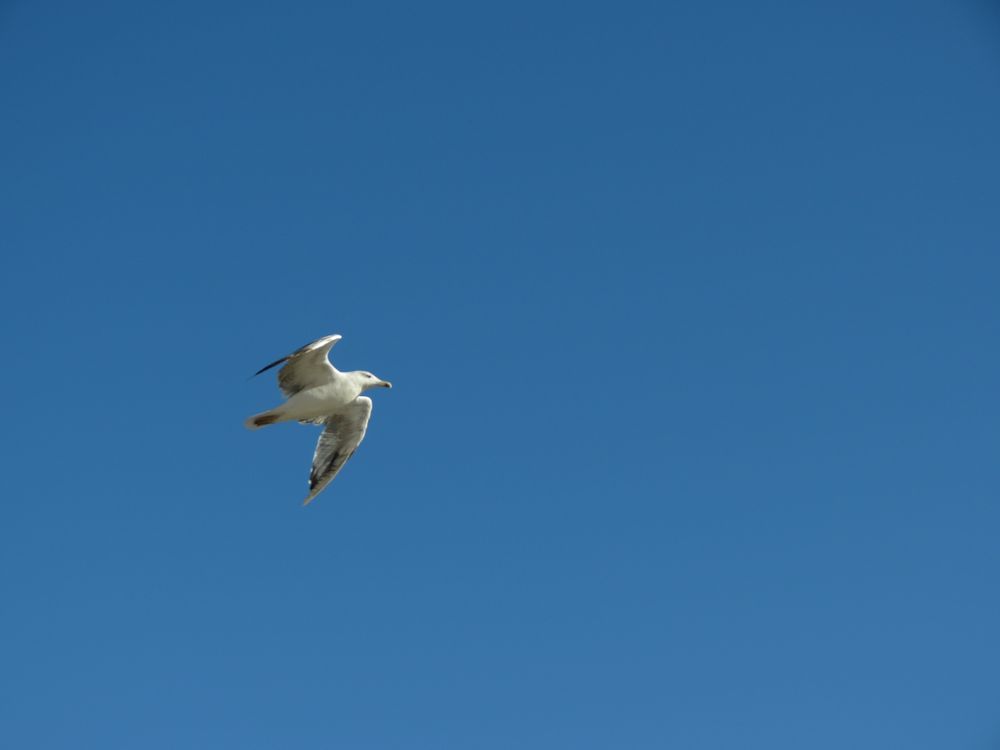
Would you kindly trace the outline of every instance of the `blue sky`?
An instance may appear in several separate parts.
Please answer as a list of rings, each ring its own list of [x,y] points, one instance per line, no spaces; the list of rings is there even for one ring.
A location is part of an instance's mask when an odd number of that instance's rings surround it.
[[[0,536],[0,736],[16,748],[789,748],[995,748],[1000,740],[999,306],[1000,12],[991,2],[616,4],[7,2],[0,11],[0,203],[5,409]],[[255,369],[317,336],[340,331],[337,366],[370,369],[396,386],[378,393],[366,443],[316,503],[301,509],[316,430],[288,425],[247,433],[242,419],[278,401],[272,378],[246,379]]]

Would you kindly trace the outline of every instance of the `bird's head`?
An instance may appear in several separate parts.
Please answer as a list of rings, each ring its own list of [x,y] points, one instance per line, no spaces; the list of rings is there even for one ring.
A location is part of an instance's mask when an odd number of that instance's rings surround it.
[[[392,384],[388,381],[382,380],[370,372],[364,371],[358,371],[356,375],[360,382],[362,391],[377,387],[392,388]]]

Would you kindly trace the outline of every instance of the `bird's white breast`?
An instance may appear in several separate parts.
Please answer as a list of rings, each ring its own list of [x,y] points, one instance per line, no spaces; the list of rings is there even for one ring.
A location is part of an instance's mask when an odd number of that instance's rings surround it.
[[[282,411],[289,419],[302,419],[326,416],[336,413],[345,406],[355,400],[361,391],[360,387],[345,378],[338,378],[331,383],[301,391],[290,398],[285,404]]]

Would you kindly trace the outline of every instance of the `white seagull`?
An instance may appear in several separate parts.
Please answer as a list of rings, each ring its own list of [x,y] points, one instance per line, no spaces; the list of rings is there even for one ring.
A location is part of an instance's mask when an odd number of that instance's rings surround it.
[[[372,408],[371,398],[360,395],[366,389],[377,387],[392,388],[391,384],[366,371],[340,372],[328,360],[328,352],[343,336],[336,334],[323,337],[262,368],[255,376],[285,362],[278,374],[278,386],[287,399],[284,403],[268,411],[251,416],[245,421],[246,428],[253,429],[285,421],[295,421],[325,425],[315,450],[309,481],[310,491],[303,504],[308,504],[329,484],[354,453],[364,438]]]

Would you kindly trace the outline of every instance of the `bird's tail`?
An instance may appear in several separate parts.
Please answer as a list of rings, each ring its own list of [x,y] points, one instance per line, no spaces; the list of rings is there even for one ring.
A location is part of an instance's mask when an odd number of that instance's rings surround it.
[[[253,430],[276,423],[280,418],[280,416],[269,411],[253,415],[244,422],[246,428]]]

